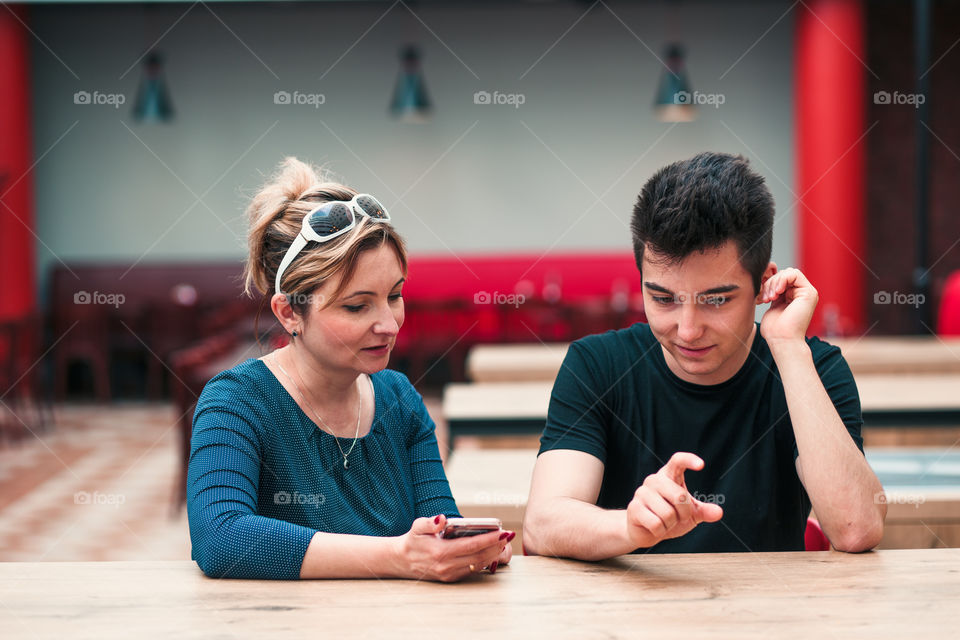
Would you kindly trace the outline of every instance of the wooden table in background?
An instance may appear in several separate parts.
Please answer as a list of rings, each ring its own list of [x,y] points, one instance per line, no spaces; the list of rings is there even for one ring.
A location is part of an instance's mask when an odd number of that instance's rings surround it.
[[[960,374],[960,339],[931,336],[870,336],[861,338],[836,338],[826,340],[839,347],[855,375],[872,374]],[[478,345],[469,352],[466,365],[468,378],[476,382],[548,381],[554,380],[568,349],[568,343],[553,343],[549,344],[529,343],[531,344]]]
[[[495,517],[500,519],[505,529],[516,531],[518,535],[512,542],[514,554],[522,553],[522,523],[537,455],[537,449],[469,449],[461,448],[452,453],[445,470],[454,497],[461,514],[466,517]]]
[[[449,424],[451,439],[460,434],[491,435],[538,433],[544,428],[553,382],[529,382],[454,383],[446,386],[443,399],[443,413]],[[860,395],[865,427],[928,425],[960,426],[960,374],[931,374],[908,376],[893,374],[859,375],[856,380]]]
[[[880,549],[960,547],[960,451],[943,448],[877,449],[867,448],[866,456],[885,488],[888,506],[884,535]],[[522,526],[537,449],[497,450],[462,450],[453,452],[446,470],[452,492],[463,515],[474,517],[496,517],[501,519],[504,527],[519,532],[514,541],[514,553],[522,552]]]
[[[622,557],[597,564],[522,556],[493,576],[480,574],[458,585],[396,580],[264,581],[207,579],[192,562],[0,563],[0,627],[5,638],[122,637],[230,638],[235,637],[330,637],[583,638],[587,637],[808,638],[830,637],[884,639],[955,637],[957,604],[960,600],[960,549],[885,551],[854,555],[833,552],[655,555]]]

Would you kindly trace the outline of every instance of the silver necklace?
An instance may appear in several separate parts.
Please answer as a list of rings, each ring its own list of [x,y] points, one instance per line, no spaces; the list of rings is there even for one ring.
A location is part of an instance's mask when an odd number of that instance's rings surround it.
[[[352,452],[358,440],[362,408],[362,396],[358,388],[358,412],[356,429],[353,441],[349,448],[345,454],[339,443],[339,438],[333,434],[332,429],[326,424],[295,380],[287,372],[280,363],[278,358],[274,356],[274,362],[280,370],[292,383],[300,396],[311,410],[319,421],[321,426],[333,437],[336,445],[343,459],[343,466],[345,470],[349,469],[349,462],[348,457]]]

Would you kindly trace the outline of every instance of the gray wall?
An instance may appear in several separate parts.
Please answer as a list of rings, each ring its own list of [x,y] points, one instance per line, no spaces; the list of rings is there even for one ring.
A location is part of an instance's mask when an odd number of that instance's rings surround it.
[[[705,149],[745,153],[767,178],[779,208],[773,256],[781,265],[794,262],[792,16],[787,2],[610,3],[586,11],[581,3],[530,4],[424,5],[417,13],[430,31],[401,4],[382,17],[389,4],[194,5],[134,6],[32,6],[35,145],[38,162],[35,171],[38,278],[55,262],[243,258],[245,200],[285,154],[326,164],[352,186],[381,196],[415,253],[629,249],[628,218],[637,191],[656,167]],[[661,66],[637,37],[662,56],[663,44],[676,37],[686,45],[693,89],[726,96],[721,108],[703,107],[697,122],[673,126],[656,121],[651,106]],[[167,79],[178,114],[171,125],[137,126],[130,115],[141,67],[124,74],[145,48],[179,19],[158,45],[167,57]],[[431,124],[404,125],[388,118],[387,106],[398,68],[397,49],[408,40],[422,45],[427,83],[437,111]],[[273,104],[278,90],[325,94],[321,108]],[[75,91],[125,94],[122,108],[73,104]],[[473,104],[478,90],[524,94],[522,107]]]

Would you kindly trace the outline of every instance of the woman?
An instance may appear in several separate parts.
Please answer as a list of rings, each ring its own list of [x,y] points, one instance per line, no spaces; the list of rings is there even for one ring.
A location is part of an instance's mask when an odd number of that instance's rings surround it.
[[[407,268],[405,246],[379,201],[338,184],[324,181],[312,167],[288,157],[276,177],[257,194],[250,205],[246,289],[270,296],[270,308],[291,339],[288,345],[217,375],[206,386],[195,411],[188,480],[188,512],[194,559],[208,576],[248,578],[318,578],[395,577],[455,581],[488,567],[491,573],[509,560],[513,532],[497,531],[468,538],[440,539],[446,518],[459,515],[441,464],[432,421],[420,397],[404,375],[385,369],[404,317],[402,290]]]

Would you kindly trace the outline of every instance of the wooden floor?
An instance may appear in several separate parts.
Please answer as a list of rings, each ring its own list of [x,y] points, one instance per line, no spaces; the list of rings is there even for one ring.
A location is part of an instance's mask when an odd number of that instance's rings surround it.
[[[171,404],[139,404],[109,406],[59,406],[54,410],[55,424],[49,430],[0,449],[0,561],[48,561],[189,559],[190,549],[185,512],[172,517],[170,507],[177,474],[175,413]]]

